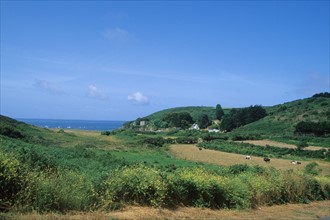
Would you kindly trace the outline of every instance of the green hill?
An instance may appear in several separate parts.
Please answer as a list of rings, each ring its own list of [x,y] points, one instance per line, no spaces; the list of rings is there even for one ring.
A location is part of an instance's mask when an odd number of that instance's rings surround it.
[[[304,99],[298,100],[266,108],[268,114],[269,115],[257,121],[239,128],[233,131],[235,133],[245,133],[265,135],[280,136],[292,136],[294,132],[295,127],[298,123],[302,121],[311,122],[330,122],[330,97],[311,97]]]
[[[134,127],[133,124],[138,126],[139,127],[141,121],[145,121],[147,130],[156,130],[162,126],[158,126],[159,123],[163,120],[165,116],[170,114],[173,113],[189,113],[194,121],[197,121],[200,115],[207,115],[210,120],[214,120],[215,118],[215,107],[197,106],[189,106],[187,107],[179,107],[162,110],[154,113],[145,117],[139,118],[134,121],[129,122],[124,126],[127,128],[131,127],[130,128]],[[224,113],[228,113],[230,110],[230,108],[223,108]]]
[[[38,140],[36,139],[41,139],[41,135],[42,136],[48,137],[46,136],[52,133],[53,133],[46,129],[44,129],[24,123],[2,115],[0,115],[0,135],[6,136],[11,138],[25,140],[23,141],[32,142]]]
[[[215,107],[197,106],[189,106],[187,107],[179,107],[162,110],[154,113],[146,117],[145,118],[145,119],[150,120],[155,120],[163,118],[165,115],[176,112],[177,113],[188,112],[192,117],[195,122],[197,120],[199,115],[206,114],[210,119],[214,119],[215,117]],[[230,108],[223,108],[224,112],[227,113],[230,111]]]
[[[294,139],[295,126],[300,122],[314,122],[318,123],[330,121],[330,100],[329,93],[320,93],[308,98],[293,101],[269,107],[265,107],[267,114],[267,116],[259,120],[235,129],[229,133],[233,136],[238,136],[266,138],[274,139],[279,138]],[[200,115],[207,114],[210,120],[214,120],[215,116],[215,107],[179,107],[177,108],[173,108],[160,111],[134,121],[126,123],[126,128],[133,128],[143,130],[155,130],[162,128],[164,117],[169,114],[186,112],[190,114],[194,121],[196,121]],[[227,115],[232,109],[227,108],[223,110]],[[322,140],[327,142],[329,138]],[[326,146],[330,144],[325,143]]]

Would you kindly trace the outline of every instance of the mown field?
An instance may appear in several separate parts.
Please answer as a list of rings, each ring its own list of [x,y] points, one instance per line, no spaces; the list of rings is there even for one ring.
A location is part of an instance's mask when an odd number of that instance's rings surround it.
[[[263,157],[254,157],[253,155],[251,160],[245,159],[245,155],[224,152],[220,151],[205,149],[201,149],[194,145],[170,145],[170,152],[177,157],[191,161],[201,162],[206,163],[214,164],[222,166],[230,166],[239,164],[256,165],[266,167],[274,167],[278,169],[286,170],[290,170],[303,171],[310,162],[316,162],[324,175],[330,175],[330,163],[325,161],[319,160],[305,160],[299,165],[295,165],[291,163],[291,160],[283,159],[271,158],[271,162],[267,163],[263,160]]]
[[[266,145],[278,147],[287,148],[291,148],[296,149],[297,147],[296,145],[292,144],[285,143],[276,141],[268,140],[245,140],[240,142],[253,144],[259,146],[266,146]],[[319,150],[324,149],[323,147],[313,146],[308,146],[304,148],[307,150]]]
[[[133,206],[150,207],[149,211],[156,210],[164,210],[165,216],[171,217],[169,210],[178,210],[182,207],[238,210],[253,210],[259,207],[293,203],[310,203],[314,201],[330,200],[329,160],[324,152],[306,150],[302,153],[288,155],[279,148],[267,147],[261,154],[272,154],[271,163],[265,165],[260,156],[254,156],[251,161],[245,161],[242,151],[254,152],[261,147],[243,143],[235,143],[221,136],[214,139],[204,132],[185,131],[155,134],[122,130],[106,135],[96,132],[72,130],[51,130],[38,128],[1,116],[0,127],[0,191],[0,216],[14,218],[45,213],[59,213],[63,215],[77,213],[111,213],[104,215],[126,218],[121,211]],[[179,140],[183,142],[188,141],[203,140],[198,146],[183,144],[169,144]],[[291,159],[300,160],[303,164],[294,166],[289,163]],[[219,146],[224,148],[219,150]]]

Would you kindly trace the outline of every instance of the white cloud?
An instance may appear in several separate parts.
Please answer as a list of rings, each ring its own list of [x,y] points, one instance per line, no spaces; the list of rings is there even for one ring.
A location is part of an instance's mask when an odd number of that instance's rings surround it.
[[[142,105],[147,105],[149,104],[149,100],[148,97],[144,96],[141,92],[137,92],[133,93],[129,95],[128,96],[128,101],[132,102],[133,104]]]
[[[115,41],[126,41],[130,39],[130,37],[129,33],[125,30],[118,28],[114,28],[110,29],[106,29],[104,33],[104,35],[108,40]]]
[[[34,85],[36,87],[51,94],[56,95],[63,95],[64,93],[64,91],[56,84],[49,81],[45,80],[36,79]]]
[[[105,99],[106,99],[109,97],[94,85],[89,85],[88,90],[88,96],[92,98]]]

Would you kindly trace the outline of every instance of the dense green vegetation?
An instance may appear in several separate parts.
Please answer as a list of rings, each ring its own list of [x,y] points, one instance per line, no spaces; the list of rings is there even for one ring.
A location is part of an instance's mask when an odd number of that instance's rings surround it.
[[[223,110],[221,105],[219,104],[216,105],[215,113],[215,117],[217,120],[221,120],[225,113],[224,114],[224,110]]]
[[[204,148],[209,149],[219,150],[224,152],[235,153],[246,155],[251,155],[265,157],[270,157],[281,158],[287,156],[291,157],[294,156],[310,158],[314,158],[325,159],[330,161],[330,152],[325,149],[317,150],[299,150],[299,148],[295,149],[291,148],[285,148],[275,147],[267,145],[264,147],[256,146],[252,144],[244,143],[229,142],[221,140],[212,140],[214,141],[204,142],[199,144],[199,146]]]
[[[187,112],[178,112],[180,113],[175,112],[174,113],[170,113],[165,115],[163,119],[163,126],[164,128],[171,127],[182,127],[180,128],[187,129],[193,123],[193,119],[189,113]]]
[[[145,117],[136,119],[136,120],[131,122],[127,122],[124,126],[126,129],[129,128],[137,130],[155,130],[173,127],[185,128],[193,123],[198,123],[203,126],[205,124],[209,125],[212,121],[216,119],[216,108],[212,107],[179,107],[177,108],[173,108],[164,110],[157,112]],[[175,119],[173,124],[171,119],[169,118],[173,117],[177,117],[180,119],[184,114],[189,115],[187,119],[181,120]],[[224,113],[230,112],[228,111],[231,109],[221,108]],[[208,120],[206,123],[201,119],[204,118],[204,121],[207,115]],[[143,121],[147,124],[141,125],[141,121]],[[219,111],[219,105],[218,108]],[[188,121],[188,126],[187,124]]]
[[[298,123],[297,124],[295,127],[295,132],[296,134],[305,135],[325,136],[326,136],[330,134],[330,122],[307,122],[303,121]]]
[[[267,116],[255,122],[251,123],[239,128],[233,130],[233,133],[240,134],[256,134],[264,136],[268,138],[275,138],[288,137],[285,139],[290,139],[295,137],[295,129],[297,124],[303,121],[306,122],[314,122],[319,123],[326,122],[330,121],[330,112],[329,108],[330,104],[330,99],[328,96],[329,93],[321,93],[321,95],[317,94],[310,98],[303,99],[290,102],[266,108],[267,112]],[[327,143],[330,143],[330,139],[328,139]]]
[[[221,116],[222,124],[226,117],[241,115],[245,121],[252,122],[226,133],[210,133],[206,130],[189,130],[183,125],[198,121],[202,123],[219,118],[215,107],[194,107],[180,108],[159,112],[145,118],[141,118],[127,124],[127,128],[99,134],[72,132],[39,128],[2,116],[0,118],[0,211],[36,211],[40,212],[55,211],[64,212],[74,210],[81,211],[118,209],[128,204],[137,204],[158,207],[177,207],[181,205],[199,207],[222,208],[251,208],[263,205],[278,204],[330,199],[330,176],[325,176],[319,171],[317,163],[313,162],[307,165],[303,171],[281,170],[271,167],[252,166],[244,164],[238,164],[231,166],[219,166],[173,158],[168,149],[169,144],[196,144],[200,147],[234,153],[276,158],[313,161],[313,158],[325,162],[330,161],[329,140],[328,132],[316,137],[314,132],[296,132],[300,122],[304,122],[303,126],[327,122],[329,118],[329,100],[327,93],[306,99],[266,108],[267,116],[255,121],[247,118],[254,116],[245,109],[224,110],[225,115]],[[236,140],[258,139],[267,138],[303,146],[310,145],[325,146],[323,150],[290,149],[271,146],[262,147],[244,143],[232,142]],[[154,126],[158,123],[171,125],[182,129],[170,129],[160,132],[153,129],[140,129],[141,127]],[[251,106],[250,110],[257,106]]]
[[[255,105],[256,106],[251,106],[247,108],[235,109],[231,109],[231,111],[223,117],[220,128],[223,130],[230,131],[234,129],[235,128],[257,121],[262,118],[264,118],[267,114],[265,109],[261,106]]]

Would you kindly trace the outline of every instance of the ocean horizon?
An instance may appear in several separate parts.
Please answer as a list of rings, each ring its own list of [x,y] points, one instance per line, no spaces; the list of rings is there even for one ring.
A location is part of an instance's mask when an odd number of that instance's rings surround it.
[[[16,118],[16,120],[30,124],[36,126],[44,128],[48,128],[52,129],[56,128],[61,129],[70,129],[87,130],[108,131],[114,130],[119,128],[127,121],[123,121],[101,120],[81,120],[59,119],[38,119],[20,118]]]

